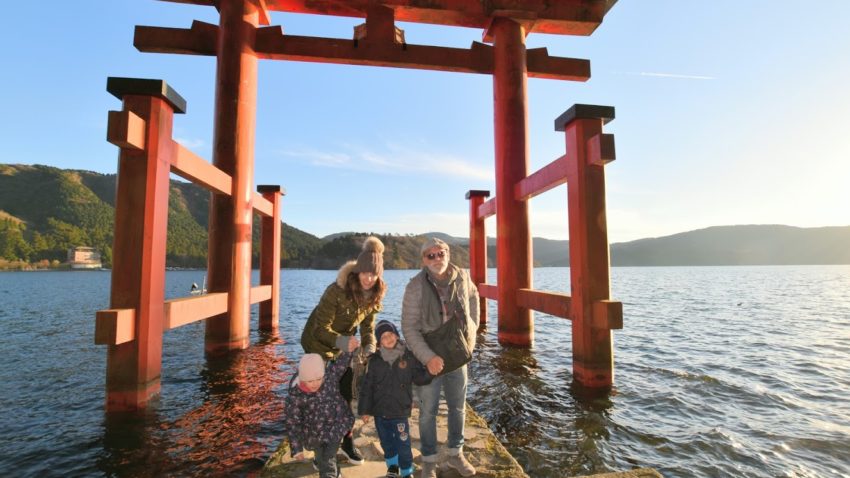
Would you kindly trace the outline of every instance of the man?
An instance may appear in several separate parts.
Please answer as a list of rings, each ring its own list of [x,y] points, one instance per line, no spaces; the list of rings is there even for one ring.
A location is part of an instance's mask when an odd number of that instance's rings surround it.
[[[419,425],[422,460],[422,478],[436,478],[437,464],[437,446],[436,423],[441,390],[443,391],[448,409],[448,434],[447,445],[449,458],[445,465],[453,468],[465,477],[475,475],[475,469],[463,455],[465,408],[467,385],[467,369],[465,365],[453,370],[443,370],[445,361],[430,348],[423,335],[438,328],[449,319],[460,318],[466,321],[468,343],[474,348],[479,321],[479,295],[467,272],[450,263],[449,245],[434,237],[427,239],[421,249],[423,268],[407,285],[402,304],[402,330],[408,346],[418,360],[424,364],[432,375],[439,375],[428,385],[418,387],[418,396],[420,408]]]

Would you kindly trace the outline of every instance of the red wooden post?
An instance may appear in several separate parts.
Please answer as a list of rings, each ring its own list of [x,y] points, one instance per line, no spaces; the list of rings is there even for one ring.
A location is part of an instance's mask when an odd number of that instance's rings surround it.
[[[122,78],[108,78],[107,91],[123,100],[123,111],[132,113],[146,124],[140,141],[113,141],[123,146],[119,155],[110,303],[112,309],[135,309],[134,340],[117,345],[109,345],[107,354],[106,411],[119,411],[143,408],[160,389],[161,358],[164,311],[164,289],[170,165],[172,154],[172,122],[174,112],[184,113],[186,102],[163,81]],[[129,124],[118,125],[112,121],[122,115],[111,115],[109,130],[110,141],[118,136],[133,136],[133,132],[123,135],[118,131]]]
[[[479,215],[479,208],[484,202],[485,198],[489,197],[490,191],[474,190],[467,191],[466,197],[469,201],[470,211],[469,255],[470,259],[470,273],[471,279],[476,286],[486,282],[487,254],[485,223],[484,219]],[[486,297],[480,296],[480,327],[484,327],[487,322],[487,308]]]
[[[256,5],[250,0],[223,0],[217,3],[220,11],[216,84],[216,97],[213,164],[232,177],[232,196],[213,194],[210,209],[208,282],[210,292],[228,292],[228,313],[207,319],[206,326],[205,351],[214,354],[247,347],[249,343],[251,271],[252,212],[251,198],[252,194],[257,78],[257,57],[253,50],[254,41],[259,15]]]
[[[280,260],[281,240],[281,198],[285,193],[280,186],[272,185],[259,185],[257,189],[265,199],[272,203],[274,214],[270,217],[262,216],[261,234],[260,281],[261,285],[272,285],[271,298],[260,303],[259,310],[259,330],[271,332],[277,331],[279,323],[280,293],[280,274],[281,264]]]
[[[568,205],[570,248],[571,302],[574,380],[579,384],[592,389],[609,388],[613,383],[613,353],[611,328],[615,328],[606,319],[606,307],[610,302],[609,265],[609,248],[607,234],[604,167],[605,157],[613,159],[612,146],[600,147],[608,144],[611,136],[602,134],[602,125],[614,118],[614,107],[584,105],[574,105],[555,121],[556,130],[566,131]]]
[[[506,18],[494,18],[488,33],[494,38],[494,88],[496,196],[498,317],[498,341],[504,345],[529,346],[533,344],[533,318],[531,310],[518,306],[517,290],[532,287],[531,248],[527,201],[515,199],[514,189],[516,184],[528,175],[527,95],[526,90],[527,76],[525,38],[524,28],[518,23]]]

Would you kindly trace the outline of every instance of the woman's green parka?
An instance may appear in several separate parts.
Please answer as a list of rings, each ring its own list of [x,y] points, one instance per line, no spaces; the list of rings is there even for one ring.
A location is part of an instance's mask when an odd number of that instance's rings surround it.
[[[327,287],[319,302],[310,315],[301,336],[301,343],[305,353],[317,353],[328,359],[333,359],[341,352],[336,343],[340,336],[354,336],[359,325],[361,346],[366,355],[374,353],[376,344],[374,333],[374,329],[377,313],[381,312],[381,305],[360,307],[353,299],[349,298],[345,290],[345,283],[348,275],[356,265],[356,261],[349,261],[340,268],[336,281]]]

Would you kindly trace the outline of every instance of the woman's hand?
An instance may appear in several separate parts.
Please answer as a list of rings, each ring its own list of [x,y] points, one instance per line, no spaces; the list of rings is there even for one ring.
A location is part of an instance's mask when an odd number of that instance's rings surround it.
[[[444,362],[442,358],[438,355],[429,360],[427,364],[427,368],[430,374],[435,376],[439,374],[443,370],[444,366]]]
[[[359,346],[359,342],[357,338],[353,336],[352,336],[349,341],[348,346],[348,352],[352,352]]]
[[[293,456],[294,459],[298,461],[302,461],[304,458],[304,453],[302,452],[300,452]]]

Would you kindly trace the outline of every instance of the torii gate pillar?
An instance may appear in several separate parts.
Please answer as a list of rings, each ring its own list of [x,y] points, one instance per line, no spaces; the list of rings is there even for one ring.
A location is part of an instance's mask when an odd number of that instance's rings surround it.
[[[517,294],[518,289],[530,289],[532,285],[532,255],[527,202],[515,199],[514,186],[528,175],[527,74],[524,26],[508,18],[495,18],[488,32],[494,40],[494,109],[497,247],[498,339],[501,345],[531,346],[533,342],[533,323],[531,310],[519,306]]]
[[[205,351],[210,355],[248,347],[249,341],[250,310],[253,172],[257,87],[257,57],[253,49],[254,41],[259,20],[259,12],[252,0],[223,0],[219,2],[220,19],[217,54],[213,164],[232,177],[232,197],[213,194],[210,206],[208,284],[210,292],[228,292],[228,313],[206,319]]]

